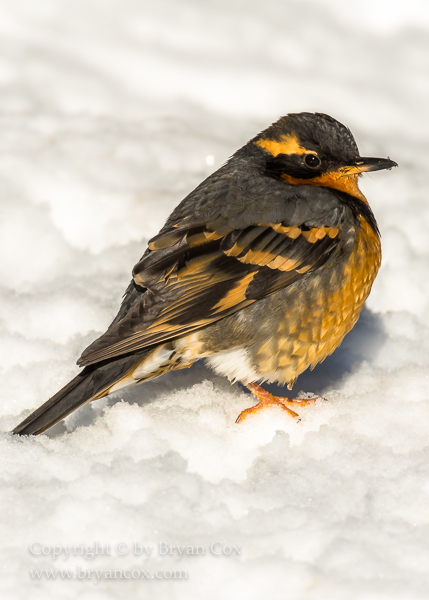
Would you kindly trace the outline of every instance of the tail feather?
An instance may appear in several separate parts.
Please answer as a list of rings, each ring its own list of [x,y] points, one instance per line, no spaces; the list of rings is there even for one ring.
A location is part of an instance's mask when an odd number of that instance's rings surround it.
[[[90,401],[105,395],[113,385],[126,375],[149,351],[145,350],[134,354],[88,366],[50,399],[32,413],[13,430],[12,434],[23,435],[39,435],[63,419],[79,407]]]

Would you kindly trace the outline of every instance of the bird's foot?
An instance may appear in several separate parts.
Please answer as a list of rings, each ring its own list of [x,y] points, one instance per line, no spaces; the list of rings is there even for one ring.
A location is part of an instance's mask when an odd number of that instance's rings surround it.
[[[261,386],[255,383],[250,383],[246,386],[259,401],[256,405],[242,411],[238,417],[236,423],[242,422],[245,418],[251,414],[254,414],[268,407],[277,406],[283,409],[291,416],[299,420],[299,415],[294,411],[289,408],[289,406],[305,406],[317,400],[317,397],[308,399],[292,399],[283,397],[275,396],[261,387]]]

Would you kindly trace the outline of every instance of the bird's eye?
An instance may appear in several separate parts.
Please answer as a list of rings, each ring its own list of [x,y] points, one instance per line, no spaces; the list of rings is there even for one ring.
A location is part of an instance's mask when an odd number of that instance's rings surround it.
[[[304,160],[305,164],[309,167],[314,168],[318,167],[321,163],[320,159],[315,155],[313,154],[307,154]]]

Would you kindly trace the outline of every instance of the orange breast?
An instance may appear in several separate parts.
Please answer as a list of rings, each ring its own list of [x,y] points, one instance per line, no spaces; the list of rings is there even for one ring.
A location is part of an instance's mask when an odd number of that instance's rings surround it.
[[[355,324],[363,307],[365,301],[369,294],[381,263],[381,246],[379,237],[365,219],[359,217],[362,229],[358,235],[354,250],[344,265],[342,274],[337,278],[337,285],[329,291],[326,304],[321,311],[321,320],[320,337],[318,345],[316,359],[312,363],[316,364],[332,353]]]
[[[279,326],[276,332],[256,349],[255,361],[259,372],[267,374],[266,381],[291,382],[309,366],[313,367],[334,351],[356,322],[381,264],[381,247],[379,237],[365,220],[360,216],[361,229],[357,229],[354,245],[348,257],[331,268],[321,269],[321,273],[308,278],[305,286],[298,286],[295,294],[288,297],[287,305],[280,308],[286,311],[285,317],[278,320]]]

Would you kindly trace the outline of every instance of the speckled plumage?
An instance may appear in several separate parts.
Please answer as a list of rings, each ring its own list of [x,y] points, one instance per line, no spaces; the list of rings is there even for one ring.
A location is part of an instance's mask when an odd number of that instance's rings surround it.
[[[379,232],[373,213],[356,183],[360,172],[395,167],[391,160],[360,158],[351,131],[327,115],[302,113],[286,116],[246,144],[222,167],[203,182],[178,205],[133,270],[133,279],[127,290],[118,314],[106,332],[83,352],[78,364],[85,367],[81,374],[16,428],[15,434],[40,433],[84,403],[130,385],[156,377],[172,369],[184,368],[204,357],[215,370],[256,390],[255,381],[274,381],[291,384],[300,373],[321,361],[337,347],[356,321],[379,268],[381,259]]]

